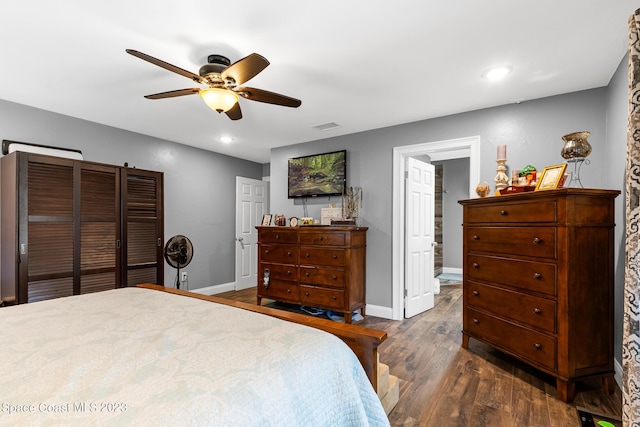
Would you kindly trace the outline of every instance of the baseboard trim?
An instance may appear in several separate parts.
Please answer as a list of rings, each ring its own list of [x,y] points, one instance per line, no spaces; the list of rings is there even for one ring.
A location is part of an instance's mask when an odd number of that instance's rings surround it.
[[[218,294],[224,292],[231,291],[235,290],[235,282],[231,282],[222,284],[206,287],[194,289],[187,289],[188,291],[199,294],[206,295],[213,295]]]
[[[443,266],[442,273],[454,274],[458,274],[462,275],[463,274],[463,270],[462,268],[444,267]]]
[[[623,372],[621,364],[615,359],[614,360],[614,369],[615,373],[614,374],[614,378],[620,388],[621,390],[622,388],[622,372]]]
[[[386,319],[393,320],[393,311],[391,307],[377,306],[378,305],[367,304],[365,310],[366,315],[369,315]]]

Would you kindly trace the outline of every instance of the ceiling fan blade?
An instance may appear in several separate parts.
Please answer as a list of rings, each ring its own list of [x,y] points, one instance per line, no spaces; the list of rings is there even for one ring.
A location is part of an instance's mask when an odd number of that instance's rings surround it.
[[[242,87],[235,90],[236,93],[247,99],[266,103],[296,108],[301,105],[301,100],[265,90],[248,87]]]
[[[202,77],[189,71],[183,69],[138,51],[130,49],[126,49],[126,52],[132,55],[151,63],[167,70],[178,74],[193,80],[199,83],[202,83]]]
[[[256,53],[253,53],[237,61],[229,66],[221,72],[221,76],[224,80],[230,77],[234,79],[236,84],[240,85],[254,77],[263,70],[270,64],[268,60],[262,56]]]
[[[144,96],[145,98],[150,99],[159,99],[175,97],[187,95],[195,94],[199,93],[200,89],[196,88],[186,89],[176,90],[159,93]]]
[[[242,118],[242,114],[241,110],[240,105],[237,101],[236,104],[229,110],[224,113],[232,120],[238,120]]]

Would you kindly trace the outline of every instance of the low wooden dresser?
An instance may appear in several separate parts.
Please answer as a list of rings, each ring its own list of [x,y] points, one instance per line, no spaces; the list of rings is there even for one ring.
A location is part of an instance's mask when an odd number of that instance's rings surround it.
[[[364,317],[365,307],[366,234],[367,227],[331,226],[310,226],[292,227],[258,226],[258,268],[257,301],[259,306],[264,298],[344,313],[345,323],[351,323],[353,311],[360,310]]]
[[[575,396],[575,382],[592,377],[601,377],[608,392],[612,392],[613,383],[614,227],[614,200],[620,191],[562,188],[555,190],[524,193],[458,201],[463,207],[463,347],[468,348],[469,338],[475,338],[517,358],[555,377],[559,399],[570,403]]]

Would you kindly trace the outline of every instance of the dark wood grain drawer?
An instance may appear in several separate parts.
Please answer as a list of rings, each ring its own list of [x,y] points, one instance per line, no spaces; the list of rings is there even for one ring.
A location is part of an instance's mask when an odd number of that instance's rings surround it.
[[[478,255],[468,255],[465,267],[468,278],[482,281],[507,285],[530,291],[540,292],[551,295],[556,295],[557,289],[557,269],[556,265],[552,263],[538,262],[501,257]]]
[[[300,232],[300,245],[319,245],[340,246],[344,246],[347,240],[347,236],[345,232],[335,232],[331,233],[315,232]]]
[[[299,251],[298,247],[291,245],[260,245],[260,260],[263,262],[270,262],[290,264],[297,264]]]
[[[550,258],[556,259],[557,255],[557,229],[554,227],[468,227],[465,237],[468,250],[496,253],[514,254]]]
[[[465,210],[464,223],[505,223],[528,222],[557,222],[557,205],[555,200],[542,200],[523,203],[503,203],[497,204],[468,206]],[[510,196],[504,196],[506,199]]]
[[[265,270],[269,269],[269,276],[272,280],[274,279],[294,281],[298,281],[298,269],[297,265],[289,264],[277,264],[261,263],[260,267],[259,276],[259,284],[262,279],[264,275]]]
[[[474,310],[467,307],[467,312],[465,317],[467,330],[471,335],[487,341],[526,360],[536,363],[555,372],[556,366],[556,339],[552,337]]]
[[[468,296],[467,301],[467,305],[485,311],[491,312],[497,316],[507,317],[518,322],[522,323],[554,333],[556,332],[556,303],[555,301],[505,289],[469,281],[465,290]]]
[[[296,230],[284,228],[274,228],[272,229],[259,229],[258,231],[259,241],[262,243],[272,243],[293,244],[297,244],[297,235]]]
[[[315,304],[319,306],[339,309],[343,309],[345,306],[345,295],[343,290],[301,285],[300,288],[300,299],[303,305],[309,305],[313,306]]]
[[[334,269],[310,267],[300,267],[300,283],[307,285],[320,285],[338,288],[345,288],[345,273],[343,269]]]
[[[297,302],[299,298],[299,287],[296,282],[286,281],[275,279],[270,279],[268,287],[266,287],[259,281],[257,293],[258,297],[269,298],[276,300],[285,301]]]
[[[311,247],[300,247],[300,265],[340,266],[345,266],[345,249],[339,249],[317,248]]]

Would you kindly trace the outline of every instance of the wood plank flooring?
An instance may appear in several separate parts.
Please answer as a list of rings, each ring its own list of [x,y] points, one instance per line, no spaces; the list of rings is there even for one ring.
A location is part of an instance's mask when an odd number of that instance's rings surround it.
[[[605,394],[599,381],[577,383],[576,398],[572,404],[565,404],[556,398],[555,379],[471,338],[468,350],[461,348],[462,310],[462,285],[441,286],[434,309],[410,319],[395,321],[368,316],[357,324],[387,331],[388,339],[379,348],[381,362],[389,366],[391,375],[398,376],[400,383],[400,400],[389,416],[391,426],[423,426],[514,427],[526,426],[581,427],[575,407],[584,407],[598,413],[610,414],[619,417],[621,413],[621,392],[617,385],[614,396]],[[216,296],[255,303],[255,288],[237,292],[227,292]]]

